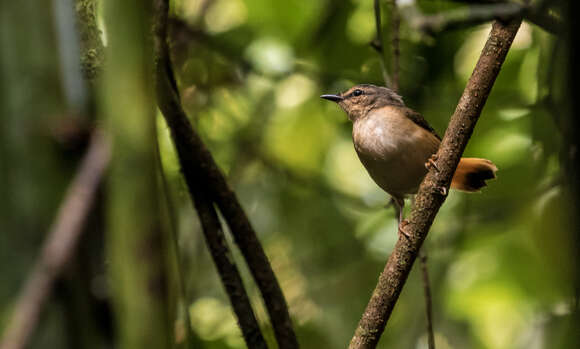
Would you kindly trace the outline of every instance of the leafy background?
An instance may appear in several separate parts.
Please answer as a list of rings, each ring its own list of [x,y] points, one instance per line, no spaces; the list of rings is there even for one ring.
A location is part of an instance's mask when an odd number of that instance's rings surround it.
[[[368,43],[376,36],[372,1],[175,0],[173,7],[172,49],[184,106],[239,196],[262,241],[287,298],[302,348],[342,348],[350,339],[398,234],[392,208],[384,208],[389,199],[371,180],[358,161],[350,137],[351,125],[336,105],[320,99],[320,94],[339,92],[357,83],[382,83],[379,57]],[[573,316],[575,266],[571,220],[562,160],[563,115],[544,101],[549,97],[561,103],[561,81],[565,72],[559,59],[564,51],[555,38],[535,26],[523,24],[491,94],[465,155],[491,158],[499,167],[498,178],[480,194],[451,193],[441,210],[425,244],[431,275],[437,348],[572,348],[571,332],[579,330]],[[67,110],[59,69],[57,45],[49,5],[26,0],[19,5],[3,4],[0,26],[1,61],[0,197],[0,328],[7,319],[17,293],[36,255],[82,152],[75,141],[62,136],[62,127],[77,123]],[[404,18],[401,29],[401,92],[408,106],[419,111],[442,135],[488,34],[489,24],[427,36],[410,27]],[[159,115],[158,128],[161,155],[176,212],[180,251],[184,260],[185,286],[193,330],[200,348],[241,348],[245,346],[204,242],[182,178],[166,125]],[[108,321],[106,263],[102,263],[103,216],[97,213],[91,219],[80,253],[60,284],[32,347],[70,347],[75,327],[88,345],[99,343],[94,334],[114,332]],[[427,348],[421,274],[414,268],[378,347],[385,348]],[[269,342],[275,342],[256,288],[246,282]],[[423,13],[438,13],[461,6],[447,1],[416,1]],[[98,303],[99,317],[87,320],[82,309],[89,302]],[[92,301],[79,298],[78,284],[89,287]],[[390,39],[388,8],[383,8],[385,36]],[[183,319],[176,324],[177,333],[183,333]],[[250,274],[242,267],[246,281]]]

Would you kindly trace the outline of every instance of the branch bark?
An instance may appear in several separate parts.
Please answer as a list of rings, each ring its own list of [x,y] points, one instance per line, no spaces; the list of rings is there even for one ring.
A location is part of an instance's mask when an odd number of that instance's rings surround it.
[[[110,158],[109,147],[101,132],[97,130],[93,134],[89,148],[72,183],[59,209],[54,223],[48,234],[40,255],[23,287],[14,308],[12,317],[8,321],[0,346],[1,349],[21,349],[26,348],[38,323],[40,315],[52,291],[55,281],[62,273],[65,267],[72,257],[76,246],[83,231],[85,221],[95,199],[96,193]]]
[[[166,3],[163,8],[164,15],[160,16],[156,31],[158,40],[157,45],[158,60],[157,65],[157,89],[159,106],[170,129],[177,151],[183,175],[190,189],[202,183],[210,199],[216,203],[223,215],[262,295],[271,321],[279,348],[298,348],[298,343],[292,325],[286,302],[281,289],[267,257],[247,216],[237,198],[219,169],[212,156],[199,136],[193,128],[180,104],[177,87],[171,66],[167,41],[167,8]]]
[[[415,260],[439,209],[446,197],[452,177],[463,152],[472,133],[493,85],[521,23],[521,20],[515,20],[509,23],[495,21],[479,59],[455,110],[436,156],[436,167],[429,171],[421,184],[405,229],[411,238],[400,237],[385,267],[352,339],[349,348],[375,348],[391,314]]]
[[[100,37],[101,33],[97,24],[97,5],[96,0],[75,0],[76,17],[81,49],[81,65],[85,77],[89,82],[93,82],[101,70],[104,59],[104,47]]]

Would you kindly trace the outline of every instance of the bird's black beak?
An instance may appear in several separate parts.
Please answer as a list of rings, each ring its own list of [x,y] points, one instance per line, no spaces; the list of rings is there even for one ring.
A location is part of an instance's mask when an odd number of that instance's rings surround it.
[[[329,94],[325,94],[320,96],[321,98],[336,102],[339,102],[343,100],[343,97],[339,95]]]

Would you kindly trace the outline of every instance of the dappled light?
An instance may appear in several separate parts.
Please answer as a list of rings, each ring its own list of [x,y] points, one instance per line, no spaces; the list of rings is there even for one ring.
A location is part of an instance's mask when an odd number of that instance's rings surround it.
[[[417,246],[428,258],[434,344],[437,349],[536,349],[579,347],[578,331],[579,241],[577,163],[578,88],[574,56],[577,49],[568,39],[572,1],[507,1],[518,7],[503,8],[505,1],[384,0],[380,2],[382,42],[377,40],[376,3],[372,0],[317,1],[227,0],[158,0],[141,4],[93,0],[62,1],[77,10],[77,26],[65,28],[49,2],[22,1],[0,5],[0,184],[0,348],[137,348],[153,342],[160,348],[247,348],[296,348],[309,348],[430,348],[420,259],[413,266],[384,321],[387,329],[356,330],[387,261],[398,245]],[[401,230],[392,197],[372,180],[353,146],[352,123],[338,104],[319,98],[323,94],[337,95],[358,84],[388,85],[443,138],[452,116],[470,110],[456,107],[472,98],[481,112],[458,124],[461,131],[445,136],[444,145],[459,147],[465,136],[465,157],[490,159],[499,169],[478,194],[453,190],[425,185],[425,194],[441,201],[436,209],[407,194],[403,212],[409,230]],[[112,151],[83,200],[64,205],[98,134]],[[490,65],[500,70],[487,99],[475,93],[460,99],[480,58],[508,54]],[[21,300],[35,270],[48,270],[46,284],[35,302]],[[61,225],[68,226],[73,240],[56,240],[56,262],[46,257],[45,246]],[[64,60],[63,31],[69,31],[78,49],[73,63]],[[443,182],[448,151],[424,171]],[[24,331],[18,331],[18,308],[38,304]],[[489,38],[492,25],[517,32],[514,40]],[[78,94],[67,90],[67,71],[77,73]],[[361,333],[379,342],[357,346],[350,340]],[[412,259],[401,258],[396,266],[410,268],[419,251],[412,249]],[[434,221],[421,225],[419,215],[436,212]],[[416,156],[411,147],[401,150],[405,159]],[[159,12],[165,3],[169,8],[166,21]],[[13,345],[17,333],[27,345]],[[406,176],[405,169],[387,169]],[[461,11],[478,16],[458,17]],[[79,103],[76,94],[89,96]]]

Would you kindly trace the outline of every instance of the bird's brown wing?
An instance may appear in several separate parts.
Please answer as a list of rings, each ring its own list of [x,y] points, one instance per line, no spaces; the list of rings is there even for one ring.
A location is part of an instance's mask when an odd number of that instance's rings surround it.
[[[409,108],[403,108],[405,116],[412,120],[414,123],[432,133],[437,139],[441,140],[441,138],[436,132],[429,124],[422,115]]]

